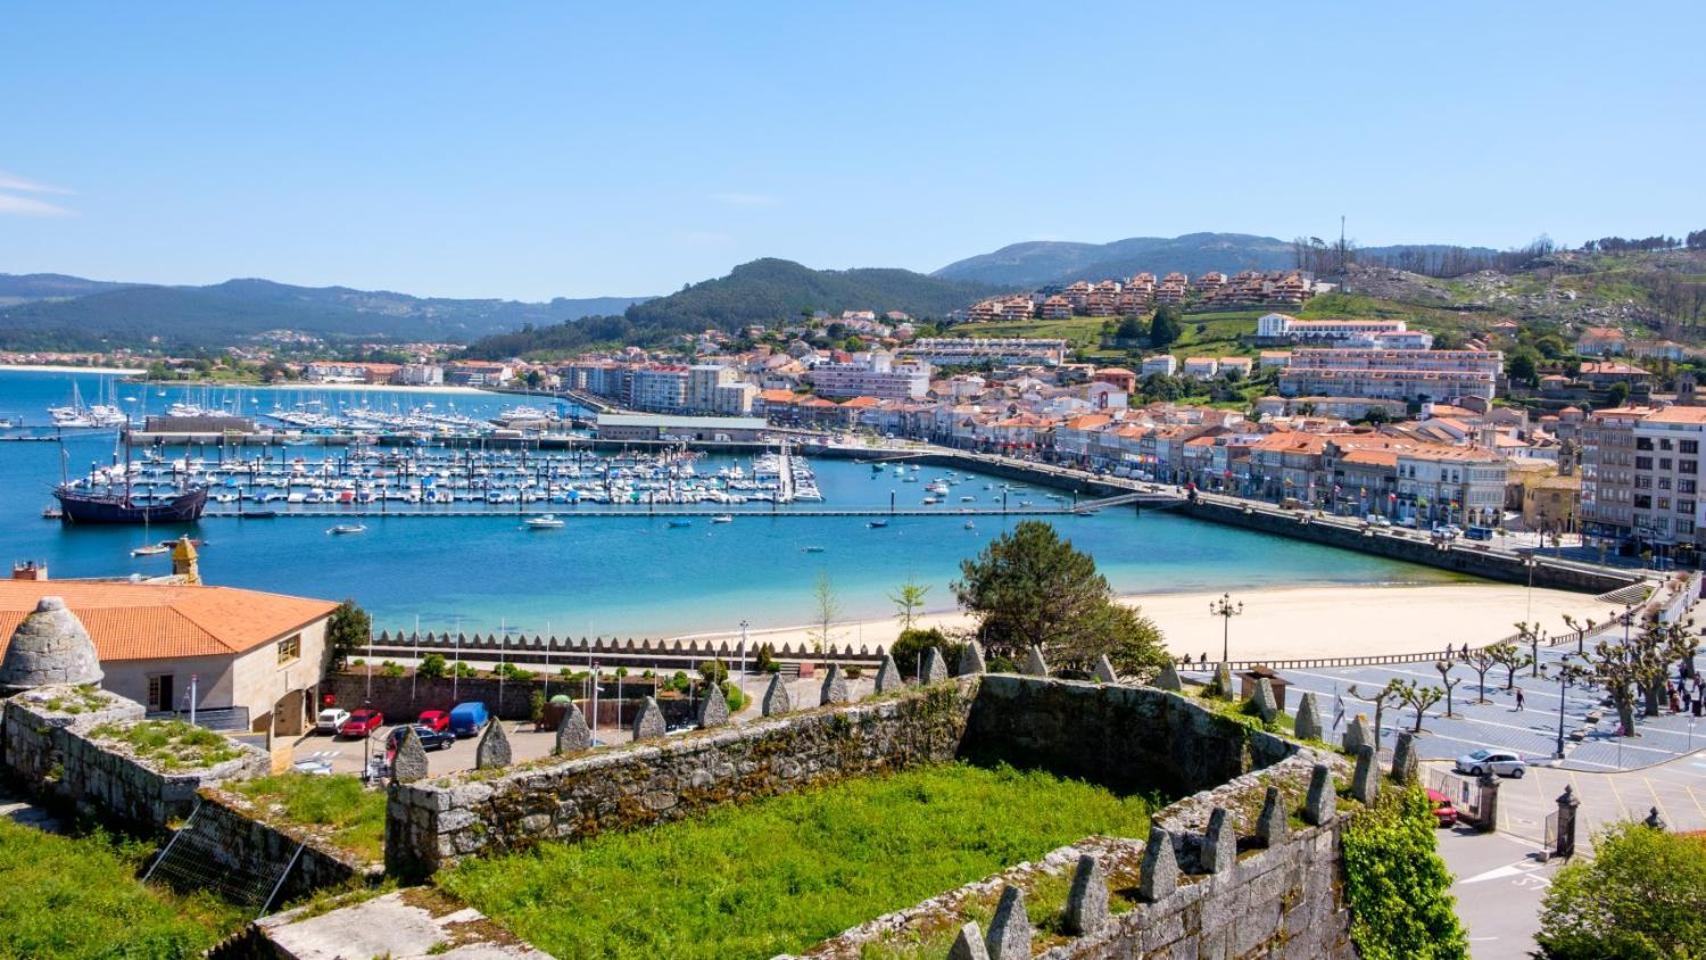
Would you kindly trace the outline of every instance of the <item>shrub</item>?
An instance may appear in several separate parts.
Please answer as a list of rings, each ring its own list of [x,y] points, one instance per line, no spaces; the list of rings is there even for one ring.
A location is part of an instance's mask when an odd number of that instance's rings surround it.
[[[923,651],[930,647],[937,647],[950,666],[957,664],[959,655],[965,645],[951,641],[939,628],[932,627],[927,629],[915,628],[902,631],[889,650],[903,676],[916,677],[921,666]]]
[[[479,671],[467,663],[460,661],[454,662],[453,676],[464,679],[477,677]]]
[[[1596,838],[1593,860],[1573,862],[1559,871],[1544,897],[1538,941],[1544,956],[1556,960],[1586,960],[1609,957],[1649,960],[1698,956],[1706,938],[1706,837],[1673,834],[1636,823],[1616,824]]]
[[[1448,891],[1453,879],[1435,849],[1436,824],[1425,792],[1418,787],[1401,792],[1387,791],[1375,806],[1358,813],[1343,833],[1346,899],[1352,911],[1351,936],[1364,960],[1467,960],[1467,938],[1454,912],[1454,902]]]
[[[863,671],[861,667],[854,665],[850,665],[844,670],[846,678],[855,680],[862,677]]]
[[[381,663],[381,674],[386,677],[391,678],[398,678],[404,676],[406,669],[394,661],[386,660]]]
[[[437,679],[446,676],[448,665],[445,657],[441,654],[431,653],[422,658],[417,668],[417,676],[426,679]]]
[[[546,701],[543,691],[538,688],[534,688],[529,695],[529,705],[530,719],[536,723],[540,722],[544,716]]]
[[[698,669],[701,679],[709,683],[722,683],[728,678],[728,670],[725,664],[719,659],[710,659],[699,662]]]
[[[756,651],[755,667],[758,672],[779,672],[780,665],[775,662],[773,646],[766,642],[760,644]]]

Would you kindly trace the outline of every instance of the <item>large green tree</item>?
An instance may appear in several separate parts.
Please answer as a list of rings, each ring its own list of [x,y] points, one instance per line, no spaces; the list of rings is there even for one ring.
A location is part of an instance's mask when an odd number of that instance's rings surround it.
[[[1345,895],[1351,910],[1351,936],[1364,960],[1467,960],[1467,938],[1454,912],[1450,889],[1452,878],[1435,848],[1436,826],[1430,803],[1421,788],[1383,794],[1375,806],[1358,813],[1342,833]]]
[[[328,621],[326,632],[326,648],[330,666],[334,669],[341,669],[352,653],[369,644],[371,635],[371,617],[351,599],[346,599],[333,612]]]
[[[1088,671],[1104,653],[1123,671],[1137,672],[1164,662],[1158,628],[1135,611],[1115,603],[1107,580],[1097,572],[1094,560],[1061,538],[1052,526],[1040,521],[1021,521],[1012,531],[990,542],[978,556],[961,562],[962,578],[952,585],[959,604],[978,618],[977,638],[991,656],[1017,660],[1033,645],[1041,647],[1053,665],[1067,670]]]
[[[1538,940],[1542,956],[1556,960],[1698,958],[1706,955],[1706,838],[1673,834],[1636,823],[1622,823],[1596,837],[1593,859],[1575,861],[1558,872],[1544,898]]]
[[[1157,309],[1151,321],[1149,332],[1150,346],[1165,349],[1182,336],[1182,329],[1177,308],[1165,304]]]

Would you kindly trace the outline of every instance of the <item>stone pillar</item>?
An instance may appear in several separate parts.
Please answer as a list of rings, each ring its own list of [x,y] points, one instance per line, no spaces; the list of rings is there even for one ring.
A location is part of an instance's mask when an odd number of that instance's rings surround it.
[[[559,755],[587,750],[592,747],[592,736],[584,716],[577,705],[570,702],[557,728],[553,754]]]
[[[1557,811],[1556,834],[1552,856],[1566,858],[1573,857],[1576,835],[1578,800],[1574,793],[1573,786],[1566,786],[1565,791],[1556,799]]]
[[[1172,836],[1169,831],[1158,825],[1152,825],[1145,847],[1145,852],[1140,868],[1140,895],[1145,901],[1154,902],[1171,895],[1177,888],[1179,877],[1179,867]]]
[[[1366,806],[1373,806],[1378,798],[1380,778],[1378,764],[1373,746],[1365,743],[1356,750],[1356,763],[1353,775],[1352,796]]]
[[[1217,807],[1212,810],[1208,826],[1202,841],[1200,858],[1202,868],[1209,874],[1231,874],[1237,867],[1237,840],[1235,831],[1230,823],[1228,811],[1224,808]]]
[[[1267,847],[1274,847],[1282,842],[1288,826],[1287,816],[1278,787],[1270,786],[1266,789],[1263,808],[1258,818],[1255,836]]]
[[[512,757],[511,748],[502,721],[494,717],[489,722],[476,747],[476,769],[489,769],[507,766],[511,763]]]
[[[1026,661],[1022,673],[1029,676],[1049,677],[1049,669],[1040,648],[1033,645],[1028,651]]]
[[[875,677],[874,688],[877,694],[889,693],[904,689],[904,683],[897,665],[891,655],[886,655]]]
[[[667,734],[666,722],[660,706],[653,697],[646,697],[640,710],[633,720],[632,737],[634,741],[662,738]]]
[[[1417,781],[1419,768],[1419,759],[1412,731],[1405,730],[1398,734],[1391,771],[1391,780],[1400,785],[1408,785]]]
[[[1316,764],[1313,768],[1303,816],[1306,822],[1315,826],[1321,826],[1331,822],[1336,815],[1336,790],[1331,769],[1325,764]]]
[[[975,641],[968,641],[963,648],[957,667],[957,675],[961,676],[981,674],[987,672],[987,666],[980,645]]]
[[[1261,677],[1257,680],[1255,692],[1252,699],[1257,714],[1264,723],[1271,723],[1277,718],[1279,711],[1276,697],[1270,679],[1265,677]]]
[[[428,760],[418,735],[413,725],[405,727],[406,732],[393,760],[392,776],[395,783],[409,783],[425,778],[428,774]]]
[[[1474,825],[1477,832],[1493,832],[1497,826],[1499,780],[1490,772],[1479,777],[1477,783],[1481,795],[1480,818]]]
[[[780,674],[772,674],[770,681],[761,701],[762,715],[766,717],[787,713],[791,710],[791,699],[787,687]]]
[[[975,922],[967,922],[959,930],[955,940],[948,954],[948,960],[990,960],[989,954],[985,945],[983,937]]]
[[[820,691],[820,706],[844,703],[851,699],[847,682],[840,669],[839,664],[831,664],[825,674]]]
[[[1315,698],[1312,692],[1304,692],[1299,699],[1295,718],[1294,731],[1298,739],[1307,740],[1324,740],[1325,733]]]
[[[1159,689],[1177,692],[1182,691],[1182,683],[1175,665],[1170,660],[1163,667],[1156,679],[1154,685]]]
[[[1098,657],[1093,673],[1094,679],[1100,683],[1109,684],[1118,683],[1117,676],[1108,657],[1104,654]]]
[[[699,728],[709,728],[728,724],[730,720],[730,713],[725,695],[718,684],[708,682],[700,700],[696,721]]]
[[[1003,890],[984,942],[991,960],[1030,960],[1033,931],[1024,902],[1023,892],[1019,887],[1008,885]]]
[[[947,679],[947,672],[945,660],[937,646],[926,648],[921,668],[920,682],[927,685],[936,683]]]
[[[1110,916],[1109,904],[1110,896],[1105,874],[1097,860],[1088,854],[1081,854],[1074,872],[1064,917],[1067,932],[1079,936],[1094,934],[1106,924]]]

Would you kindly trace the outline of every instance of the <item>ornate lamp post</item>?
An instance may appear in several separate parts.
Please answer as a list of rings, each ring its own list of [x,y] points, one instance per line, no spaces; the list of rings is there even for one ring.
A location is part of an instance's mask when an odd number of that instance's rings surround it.
[[[1211,602],[1210,607],[1211,614],[1223,618],[1223,651],[1222,662],[1229,662],[1229,626],[1231,617],[1243,614],[1243,604],[1241,600],[1235,604],[1231,601],[1229,593],[1224,593],[1221,599]]]
[[[1554,759],[1562,760],[1564,756],[1565,726],[1565,697],[1567,684],[1576,674],[1579,668],[1571,662],[1572,655],[1565,653],[1555,668],[1543,667],[1540,672],[1542,677],[1550,679],[1548,672],[1555,672],[1559,683],[1559,706],[1558,723]]]

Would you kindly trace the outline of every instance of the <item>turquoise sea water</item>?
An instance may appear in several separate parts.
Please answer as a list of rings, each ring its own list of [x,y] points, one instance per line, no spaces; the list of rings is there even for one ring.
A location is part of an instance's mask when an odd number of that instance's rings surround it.
[[[528,531],[512,516],[452,518],[367,518],[365,535],[332,537],[325,518],[203,519],[202,573],[207,582],[332,598],[352,597],[373,613],[378,628],[452,629],[639,636],[734,630],[743,617],[759,628],[803,624],[814,618],[813,588],[820,570],[828,572],[846,618],[891,615],[887,595],[911,575],[930,586],[929,607],[948,608],[959,562],[1015,521],[980,516],[973,531],[954,515],[894,519],[886,529],[869,529],[863,519],[740,516],[731,524],[671,528],[664,519],[572,519],[562,530]],[[1147,511],[1140,517],[1125,509],[1055,520],[1064,535],[1093,556],[1119,593],[1164,592],[1320,583],[1441,582],[1449,576],[1424,568]],[[68,528],[39,518],[61,471],[59,444],[0,442],[0,561],[44,560],[53,576],[84,577],[166,572],[167,557],[131,558],[129,549],[174,533],[163,528]],[[509,396],[247,388],[240,395],[246,410],[263,411],[311,396],[325,401],[412,406],[431,400],[473,415],[491,414],[518,401]],[[101,377],[91,374],[0,371],[0,417],[23,416],[30,425],[49,423],[45,407],[69,400],[73,378],[89,402],[101,393]],[[850,461],[815,459],[825,507],[886,506],[892,489],[903,506],[918,503],[924,484],[896,484]],[[217,403],[238,398],[205,390],[120,384],[116,392],[157,413],[175,399]],[[68,440],[64,448],[73,474],[113,455],[111,433]],[[956,487],[950,508],[962,493],[992,499],[980,480]],[[703,474],[719,464],[711,459],[698,467]],[[1023,495],[1043,504],[1042,489]],[[944,471],[924,468],[927,480]]]

